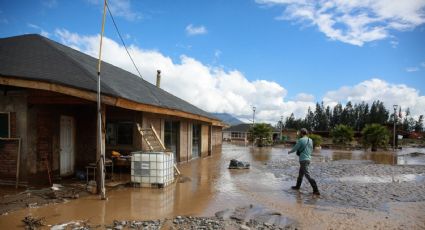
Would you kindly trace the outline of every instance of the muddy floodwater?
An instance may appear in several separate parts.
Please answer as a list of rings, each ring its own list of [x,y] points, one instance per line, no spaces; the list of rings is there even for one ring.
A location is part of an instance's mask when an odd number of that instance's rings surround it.
[[[291,191],[290,186],[295,183],[298,167],[296,156],[287,154],[288,148],[281,147],[254,148],[248,145],[237,145],[224,143],[221,151],[208,158],[198,159],[179,165],[182,174],[189,179],[182,183],[175,183],[163,189],[135,188],[123,186],[107,190],[108,201],[100,200],[98,196],[89,196],[63,203],[33,208],[27,208],[0,216],[0,229],[18,229],[23,227],[21,220],[26,216],[44,217],[47,225],[52,225],[78,220],[88,220],[93,224],[105,225],[117,220],[144,220],[170,218],[177,216],[213,216],[216,212],[252,204],[279,212],[289,221],[294,221],[302,229],[425,229],[425,149],[414,148],[399,150],[396,155],[389,152],[372,153],[360,151],[321,150],[314,153],[311,168],[312,175],[318,182],[322,194],[319,198],[312,196],[310,186],[304,182],[301,191]],[[251,168],[243,170],[231,170],[227,169],[231,159],[251,162]]]

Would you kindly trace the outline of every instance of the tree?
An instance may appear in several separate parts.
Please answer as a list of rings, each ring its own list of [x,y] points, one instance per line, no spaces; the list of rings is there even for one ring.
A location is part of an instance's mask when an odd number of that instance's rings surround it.
[[[357,131],[359,131],[363,129],[365,125],[368,121],[369,110],[369,106],[367,103],[363,102],[359,103],[361,104],[356,104],[354,107],[355,121],[355,125],[354,129]]]
[[[261,147],[272,143],[272,133],[273,129],[271,125],[264,123],[256,123],[252,128],[251,126],[250,133],[251,133],[254,140],[257,140],[257,146]]]
[[[389,112],[386,109],[383,103],[378,100],[373,102],[370,110],[368,122],[369,123],[385,124],[388,120],[389,116]]]
[[[390,134],[386,127],[382,125],[374,123],[375,124],[370,124],[366,125],[364,129],[362,131],[362,142],[365,148],[367,148],[371,147],[372,152],[373,151],[377,151],[378,146],[379,147],[386,147],[388,143],[390,136]]]
[[[342,107],[341,103],[338,103],[338,104],[334,106],[331,119],[331,128],[333,128],[337,126],[341,121]]]
[[[331,128],[331,124],[332,112],[329,105],[328,107],[327,105],[325,113],[327,121],[327,126],[326,131],[327,131]]]
[[[423,130],[423,121],[424,115],[420,115],[418,118],[418,121],[416,121],[415,126],[415,131],[418,132],[422,132]]]
[[[333,143],[342,145],[346,145],[350,143],[353,139],[354,135],[353,129],[351,127],[341,124],[332,129],[331,134],[333,142]]]
[[[314,120],[314,130],[321,131],[327,131],[329,126],[328,119],[326,115],[326,112],[324,108],[323,101],[321,104],[317,103],[316,102],[316,107],[313,120]]]
[[[316,147],[321,146],[322,141],[322,137],[320,135],[314,134],[309,134],[308,137],[312,139],[313,143],[313,147]]]
[[[351,102],[349,101],[344,108],[341,114],[341,118],[340,123],[346,125],[351,126],[349,127],[354,127],[355,123],[355,120],[353,107]]]
[[[309,106],[308,111],[306,117],[304,121],[305,128],[309,130],[313,130],[314,128],[314,113],[312,112],[310,107]]]

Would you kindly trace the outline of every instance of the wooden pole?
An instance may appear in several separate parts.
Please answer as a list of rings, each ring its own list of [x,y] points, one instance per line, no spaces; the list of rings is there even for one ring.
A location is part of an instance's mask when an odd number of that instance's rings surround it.
[[[20,164],[20,160],[21,144],[21,138],[19,138],[18,143],[18,149],[17,162],[16,177],[16,183],[15,188],[17,189],[19,184],[19,180]]]

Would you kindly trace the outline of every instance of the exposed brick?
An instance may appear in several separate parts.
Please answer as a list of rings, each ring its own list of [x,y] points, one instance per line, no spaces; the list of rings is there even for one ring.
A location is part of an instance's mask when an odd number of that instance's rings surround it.
[[[0,140],[0,177],[3,180],[15,180],[16,176],[17,159],[18,149],[19,142],[16,140]]]

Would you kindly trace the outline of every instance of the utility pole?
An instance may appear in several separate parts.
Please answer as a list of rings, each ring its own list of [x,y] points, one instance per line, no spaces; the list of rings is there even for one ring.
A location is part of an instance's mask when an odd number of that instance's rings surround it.
[[[255,120],[255,112],[256,108],[254,105],[252,108],[253,112],[252,127],[252,131],[251,135],[252,141],[252,145],[254,148],[255,142],[254,130]]]
[[[97,114],[98,126],[97,132],[98,134],[98,150],[100,153],[99,165],[100,177],[100,187],[101,199],[104,200],[106,199],[105,180],[105,149],[103,143],[103,135],[102,128],[103,124],[101,106],[101,76],[100,78],[101,71],[101,58],[102,44],[104,32],[105,18],[106,14],[107,0],[104,0],[104,8],[103,12],[102,25],[100,39],[99,54],[98,65],[98,69],[97,76],[98,74],[97,97],[97,104],[98,116]]]
[[[393,105],[394,111],[394,116],[393,114],[394,121],[393,136],[393,151],[395,151],[396,139],[396,130],[397,116],[396,112],[398,105]]]
[[[254,105],[252,109],[253,109],[253,127],[255,124],[255,114],[256,108]]]
[[[282,136],[283,122],[283,116],[280,117],[280,123],[281,121],[280,126],[280,141],[282,141]]]

